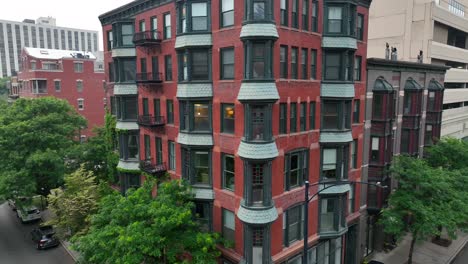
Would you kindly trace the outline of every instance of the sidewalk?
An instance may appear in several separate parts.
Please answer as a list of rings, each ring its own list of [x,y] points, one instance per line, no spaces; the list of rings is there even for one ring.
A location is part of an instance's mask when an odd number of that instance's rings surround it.
[[[468,241],[468,234],[462,233],[461,232],[457,234],[457,239],[452,241],[451,245],[448,247],[442,247],[427,241],[416,243],[413,255],[413,264],[450,264],[467,243]],[[387,253],[383,252],[378,252],[373,256],[372,260],[380,261],[386,264],[403,264],[407,262],[411,240],[411,235],[406,235],[395,249]]]
[[[70,248],[71,246],[70,242],[65,240],[60,240],[60,242],[63,247],[68,253],[75,261],[76,262],[79,258],[79,253],[75,251]],[[41,214],[42,221],[45,222],[49,221],[51,218],[51,213],[50,211],[46,209],[47,210],[42,211]]]

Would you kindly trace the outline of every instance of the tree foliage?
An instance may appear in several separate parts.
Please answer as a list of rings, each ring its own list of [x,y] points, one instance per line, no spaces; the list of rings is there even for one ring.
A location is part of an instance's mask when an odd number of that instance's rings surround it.
[[[66,238],[76,235],[85,234],[88,230],[90,223],[90,216],[96,212],[98,207],[99,193],[99,188],[95,177],[92,172],[86,171],[83,166],[73,173],[65,177],[64,182],[65,180],[64,188],[59,188],[52,190],[48,197],[49,209],[54,217],[49,223],[57,226],[60,233],[61,237]]]
[[[174,181],[163,183],[158,187],[158,195],[153,199],[152,192],[155,185],[155,180],[147,180],[142,187],[136,190],[129,190],[126,198],[116,193],[106,196],[101,200],[98,213],[92,217],[90,231],[86,235],[73,239],[73,245],[82,255],[85,260],[91,263],[149,263],[201,263],[205,264],[216,263],[216,258],[219,254],[216,248],[217,236],[213,234],[200,232],[199,227],[193,219],[192,210],[194,206],[192,201],[193,195],[189,188],[180,181]]]
[[[30,196],[34,193],[39,193],[43,187],[45,194],[51,189],[58,187],[63,180],[64,168],[64,161],[70,149],[76,144],[77,132],[79,128],[86,126],[86,120],[77,113],[67,101],[49,97],[34,99],[19,99],[11,105],[0,111],[0,160],[0,193],[10,197],[14,192],[19,196]]]
[[[465,192],[457,183],[461,177],[466,179],[466,175],[462,175],[459,171],[447,170],[441,167],[431,167],[426,160],[403,156],[394,159],[391,170],[398,183],[398,188],[394,190],[389,199],[387,208],[382,211],[382,216],[381,221],[384,227],[386,233],[399,237],[409,232],[411,233],[413,238],[408,263],[412,263],[412,254],[414,247],[415,241],[426,239],[430,237],[440,235],[441,227],[445,228],[450,236],[454,237],[457,229],[461,227],[468,217],[468,210]]]

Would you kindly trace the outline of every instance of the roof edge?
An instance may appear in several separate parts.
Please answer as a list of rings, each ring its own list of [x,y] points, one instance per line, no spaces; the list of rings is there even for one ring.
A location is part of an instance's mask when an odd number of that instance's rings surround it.
[[[367,67],[377,67],[381,66],[390,67],[400,67],[398,68],[404,67],[412,69],[418,69],[418,70],[422,69],[442,72],[444,73],[449,69],[452,67],[431,64],[425,63],[421,63],[406,61],[397,60],[397,61],[378,58],[368,58],[367,61]]]

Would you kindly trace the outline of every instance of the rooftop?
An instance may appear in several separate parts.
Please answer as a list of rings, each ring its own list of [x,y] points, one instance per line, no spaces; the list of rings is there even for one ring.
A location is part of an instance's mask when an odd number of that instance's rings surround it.
[[[24,50],[27,54],[33,57],[40,59],[60,59],[64,58],[77,59],[96,59],[96,57],[93,53],[89,52],[69,50],[44,49],[40,48],[35,48],[25,47]]]

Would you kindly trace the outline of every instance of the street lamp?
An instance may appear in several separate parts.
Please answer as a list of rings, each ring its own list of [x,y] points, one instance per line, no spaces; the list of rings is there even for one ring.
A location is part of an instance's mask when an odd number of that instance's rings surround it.
[[[328,183],[326,182],[318,182],[310,185],[309,181],[305,181],[305,189],[304,193],[305,211],[304,222],[303,235],[304,239],[302,264],[308,264],[307,254],[308,248],[308,222],[309,214],[308,216],[309,208],[309,202],[323,191],[328,189],[332,187],[349,184],[362,184],[375,186],[381,188],[386,188],[389,186],[381,186],[381,182],[373,183],[358,181],[337,181]],[[323,189],[317,191],[316,193],[309,197],[309,188],[312,186],[316,186],[321,184],[326,185]]]
[[[41,196],[40,194],[41,198],[41,205],[42,209],[40,210],[44,211],[43,197],[44,195],[44,187],[41,187]]]

